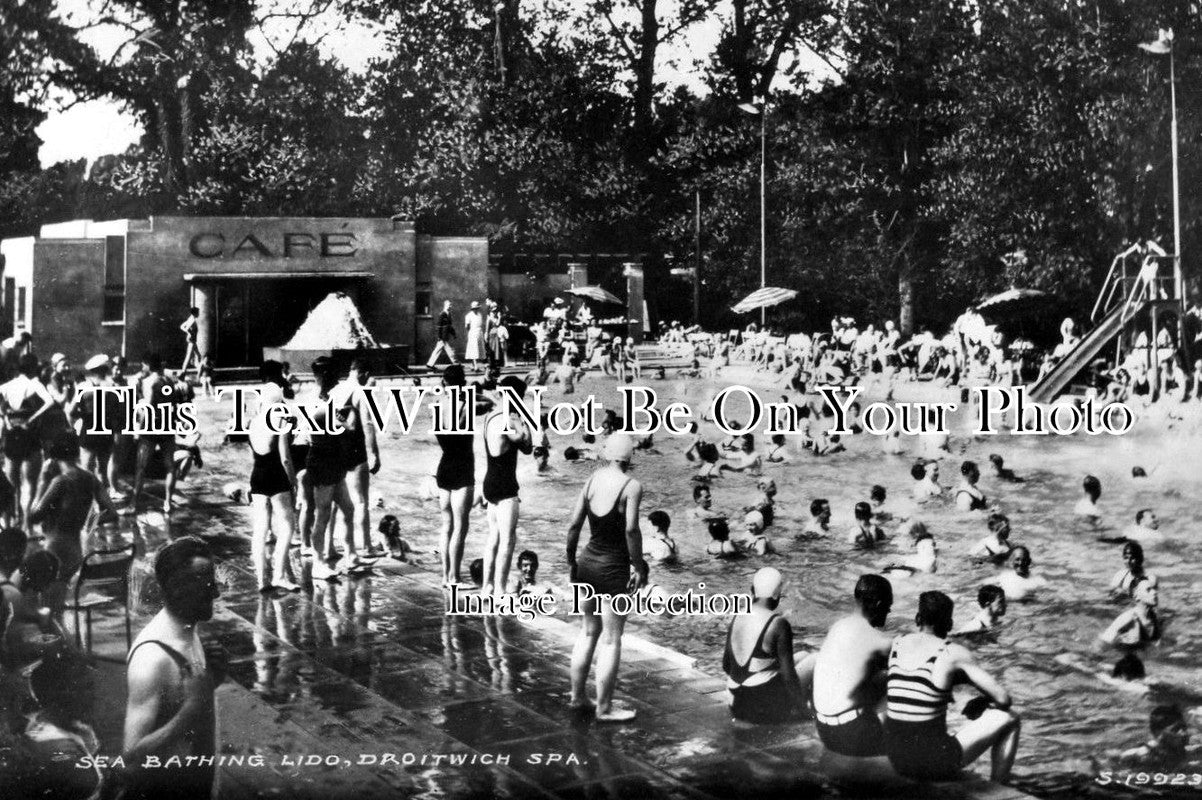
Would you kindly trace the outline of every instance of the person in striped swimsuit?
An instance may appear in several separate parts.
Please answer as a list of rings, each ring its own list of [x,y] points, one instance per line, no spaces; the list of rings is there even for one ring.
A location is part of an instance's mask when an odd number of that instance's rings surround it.
[[[947,639],[953,623],[953,601],[940,591],[929,591],[921,593],[916,621],[919,631],[896,638],[889,656],[887,684],[886,752],[897,773],[920,780],[947,780],[955,777],[959,771],[990,749],[992,759],[991,780],[999,782],[1007,779],[1016,756],[1021,720],[1011,709],[1011,699],[1005,688],[978,664],[968,649]],[[948,732],[946,714],[955,684],[969,683],[983,694],[967,703],[963,713],[972,721],[953,736]]]

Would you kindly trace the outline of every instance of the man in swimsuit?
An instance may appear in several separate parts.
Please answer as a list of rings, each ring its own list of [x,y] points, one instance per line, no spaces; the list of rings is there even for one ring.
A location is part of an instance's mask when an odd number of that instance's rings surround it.
[[[56,474],[41,490],[30,511],[29,520],[32,524],[41,523],[46,540],[46,549],[55,554],[60,562],[59,573],[47,599],[48,606],[57,613],[61,611],[66,595],[67,583],[79,568],[82,562],[81,534],[94,502],[115,521],[117,510],[107,490],[99,478],[79,466],[79,447],[77,437],[69,431],[59,433],[50,444],[47,455],[52,462]]]
[[[1131,595],[1134,602],[1133,606],[1119,615],[1098,637],[1102,642],[1127,652],[1144,648],[1148,645],[1159,640],[1161,636],[1161,625],[1157,611],[1159,603],[1158,583],[1146,576],[1135,579],[1131,591]]]
[[[998,584],[1003,590],[1009,600],[1016,601],[1026,599],[1038,590],[1046,586],[1048,582],[1043,577],[1031,575],[1030,570],[1033,562],[1028,548],[1020,545],[1012,549],[1010,557],[1010,569],[1003,572],[998,576]]]
[[[1143,508],[1136,512],[1134,525],[1127,528],[1124,532],[1124,536],[1127,541],[1140,543],[1145,545],[1163,542],[1165,537],[1160,530],[1160,523],[1154,511],[1150,508]]]
[[[139,634],[127,659],[128,696],[122,757],[128,769],[126,798],[210,798],[215,774],[213,765],[138,770],[148,757],[157,757],[162,764],[168,757],[213,756],[217,751],[214,689],[223,679],[220,665],[209,660],[198,634],[198,626],[212,618],[214,601],[219,595],[212,554],[206,544],[194,537],[184,537],[167,544],[155,558],[155,576],[163,596],[164,607]]]
[[[1005,515],[998,513],[992,513],[988,520],[988,527],[990,534],[982,539],[969,554],[971,558],[983,561],[990,561],[996,564],[1004,563],[1010,554],[1011,550],[1009,539],[1011,531],[1009,520]]]
[[[952,635],[966,635],[991,630],[997,626],[1006,611],[1006,597],[1004,591],[998,586],[994,584],[988,584],[981,587],[978,591],[977,600],[981,610],[971,621],[955,631]]]
[[[517,453],[531,454],[533,447],[532,433],[516,411],[505,416],[499,410],[488,418],[485,424],[484,439],[487,468],[482,487],[482,494],[487,506],[489,533],[486,545],[484,579],[481,594],[503,593],[508,585],[510,564],[515,546],[520,503],[516,473]],[[515,376],[507,376],[500,381],[498,386],[508,388],[519,401],[525,397],[527,385]]]
[[[309,482],[312,486],[314,514],[311,541],[315,552],[311,575],[314,581],[337,580],[338,573],[329,566],[334,557],[333,538],[334,512],[336,506],[349,525],[353,517],[353,508],[344,478],[346,473],[345,441],[350,433],[344,429],[337,433],[330,433],[336,427],[329,417],[332,405],[329,401],[330,394],[337,382],[337,373],[331,358],[322,355],[313,361],[311,369],[317,383],[318,399],[312,406],[314,421],[318,429],[311,434],[306,463]]]
[[[886,659],[892,645],[892,636],[882,630],[893,602],[892,588],[888,580],[879,575],[868,574],[860,577],[853,594],[860,611],[836,621],[829,631],[813,662],[813,698],[817,732],[826,748],[836,753],[856,757],[876,756],[884,753],[884,733],[877,707],[883,698]]]
[[[970,650],[946,639],[953,626],[953,601],[941,592],[929,591],[921,593],[916,621],[918,632],[899,637],[893,644],[888,660],[886,742],[889,759],[899,774],[921,780],[949,780],[987,751],[991,751],[991,781],[1004,782],[1009,775],[1018,745],[1020,718],[1011,711],[1011,697],[997,680],[978,665]],[[955,684],[971,684],[983,694],[966,705],[964,715],[972,720],[952,737],[947,730],[946,712]]]
[[[756,572],[752,580],[753,601],[751,614],[735,615],[729,629],[722,668],[728,677],[727,686],[732,696],[731,713],[734,720],[762,724],[775,724],[799,719],[805,712],[808,690],[812,677],[813,659],[805,659],[801,663],[807,665],[804,673],[795,664],[792,629],[787,619],[776,611],[782,595],[783,579],[779,570],[766,566]]]
[[[846,541],[857,549],[874,549],[876,544],[885,540],[886,536],[881,528],[874,523],[871,505],[866,502],[857,502],[854,508],[854,516],[857,524],[849,531]]]
[[[196,361],[198,374],[200,367],[200,355],[197,348],[197,340],[199,324],[199,308],[191,307],[187,318],[179,327],[180,331],[184,334],[186,342],[186,352],[180,375],[186,379],[188,370],[194,360]]]
[[[352,516],[345,530],[344,547],[346,570],[365,565],[364,556],[370,558],[382,556],[385,552],[384,547],[372,543],[369,508],[370,479],[381,467],[377,439],[377,433],[365,395],[365,388],[370,374],[365,361],[359,357],[351,361],[348,377],[336,385],[330,392],[330,399],[336,412],[346,416],[344,439],[344,455],[346,470],[344,482],[352,507]]]

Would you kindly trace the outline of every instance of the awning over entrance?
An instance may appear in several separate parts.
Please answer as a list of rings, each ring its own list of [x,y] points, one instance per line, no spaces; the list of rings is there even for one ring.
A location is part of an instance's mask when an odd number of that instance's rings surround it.
[[[190,282],[216,280],[261,279],[281,280],[295,278],[324,279],[337,279],[372,278],[376,277],[374,273],[367,271],[301,271],[279,272],[255,272],[240,271],[236,272],[221,272],[183,273],[184,280]]]

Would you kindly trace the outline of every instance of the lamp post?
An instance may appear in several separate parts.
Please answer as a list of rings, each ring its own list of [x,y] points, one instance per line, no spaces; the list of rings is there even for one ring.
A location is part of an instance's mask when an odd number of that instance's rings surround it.
[[[767,103],[766,98],[760,106],[753,103],[740,103],[738,108],[747,113],[759,116],[761,122],[760,197],[760,288],[766,288],[766,129]],[[766,327],[766,308],[761,308],[761,328]]]
[[[1149,43],[1140,43],[1139,47],[1146,52],[1155,55],[1168,55],[1170,72],[1169,78],[1171,111],[1171,157],[1174,240],[1173,262],[1174,274],[1174,288],[1179,306],[1178,321],[1178,343],[1183,353],[1186,346],[1184,310],[1185,306],[1185,297],[1181,249],[1180,218],[1179,168],[1178,159],[1178,128],[1175,85],[1174,37],[1171,29],[1161,29],[1156,40]]]

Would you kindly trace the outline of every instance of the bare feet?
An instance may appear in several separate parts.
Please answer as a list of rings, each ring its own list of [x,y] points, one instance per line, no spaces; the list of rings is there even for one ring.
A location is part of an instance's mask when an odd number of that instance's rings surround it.
[[[607,711],[598,710],[595,717],[598,722],[626,722],[632,720],[636,717],[636,710],[620,709],[611,706]]]

